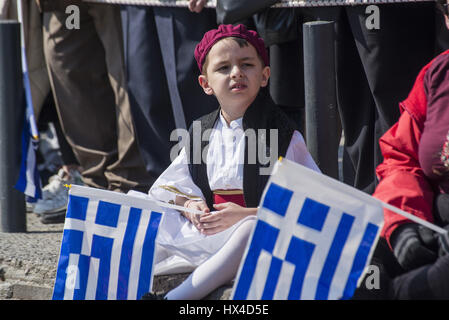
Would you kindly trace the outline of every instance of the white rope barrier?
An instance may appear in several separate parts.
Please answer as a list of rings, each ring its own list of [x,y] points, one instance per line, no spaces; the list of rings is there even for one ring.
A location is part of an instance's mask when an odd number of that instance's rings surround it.
[[[347,5],[377,4],[394,3],[423,2],[435,1],[433,0],[282,0],[272,7],[277,8],[312,7],[332,6]],[[179,1],[171,0],[82,0],[86,2],[111,4],[138,5],[168,7],[188,7],[188,0],[177,0]],[[210,8],[216,8],[216,0],[209,0],[205,7]]]

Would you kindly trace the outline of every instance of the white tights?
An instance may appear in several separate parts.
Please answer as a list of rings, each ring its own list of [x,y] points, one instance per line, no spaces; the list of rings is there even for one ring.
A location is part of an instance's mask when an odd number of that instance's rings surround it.
[[[236,275],[250,235],[253,228],[256,222],[256,218],[244,221],[234,231],[222,248],[194,270],[184,282],[166,294],[167,300],[195,300],[202,299],[214,290],[232,280]]]

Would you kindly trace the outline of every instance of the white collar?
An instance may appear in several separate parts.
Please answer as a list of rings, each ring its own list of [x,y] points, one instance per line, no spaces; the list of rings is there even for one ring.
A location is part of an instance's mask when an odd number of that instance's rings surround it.
[[[219,113],[221,123],[224,128],[229,128],[234,130],[238,128],[241,128],[242,126],[243,117],[241,117],[230,122],[229,127],[228,125],[220,110],[220,115]]]

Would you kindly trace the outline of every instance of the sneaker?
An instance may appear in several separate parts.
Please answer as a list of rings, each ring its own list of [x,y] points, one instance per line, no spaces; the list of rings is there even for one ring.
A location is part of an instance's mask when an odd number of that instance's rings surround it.
[[[63,169],[61,168],[56,175],[54,175],[49,178],[49,182],[42,190],[42,200],[45,200],[53,198],[56,195],[61,192],[62,188],[64,184],[64,180],[63,178],[65,173]]]
[[[67,207],[68,197],[68,188],[62,187],[60,191],[51,198],[47,199],[40,199],[36,204],[34,208],[34,212],[38,215],[49,213],[54,213],[62,211],[65,211]],[[67,190],[63,190],[62,188],[67,189]]]
[[[65,173],[63,169],[60,169],[56,175],[52,176],[49,180],[49,184],[43,188],[43,197],[37,201],[34,208],[34,212],[38,215],[49,213],[57,213],[66,210],[67,206],[68,198],[68,188],[66,185],[74,184],[83,185],[81,178],[81,174],[76,170],[73,169],[69,171],[70,175],[68,177]]]

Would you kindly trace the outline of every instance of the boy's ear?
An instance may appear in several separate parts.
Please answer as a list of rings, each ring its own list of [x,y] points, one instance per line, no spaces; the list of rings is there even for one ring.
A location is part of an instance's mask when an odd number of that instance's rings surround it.
[[[209,85],[208,80],[207,82],[207,77],[204,75],[200,75],[198,78],[199,83],[201,87],[202,87],[204,92],[208,95],[213,95],[213,90]]]
[[[262,78],[261,87],[266,87],[268,85],[268,81],[271,73],[271,70],[269,66],[265,66],[262,72]]]

